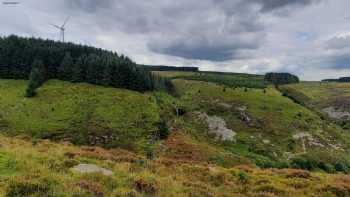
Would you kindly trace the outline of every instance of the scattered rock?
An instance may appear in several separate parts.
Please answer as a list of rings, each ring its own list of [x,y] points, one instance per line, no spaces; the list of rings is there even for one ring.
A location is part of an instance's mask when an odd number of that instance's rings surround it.
[[[113,175],[113,172],[104,168],[102,168],[92,164],[80,164],[72,168],[73,171],[80,173],[100,173],[104,175],[109,176]]]
[[[331,107],[324,108],[322,111],[328,114],[329,117],[340,120],[350,120],[350,113],[346,111],[341,111],[343,110],[338,109],[335,107],[331,106]]]
[[[261,141],[264,143],[265,144],[270,144],[270,140],[265,139]]]
[[[208,124],[209,129],[210,133],[212,133],[216,135],[218,139],[224,140],[233,141],[236,134],[233,130],[227,128],[226,126],[226,122],[221,118],[217,116],[209,116],[205,113],[199,113],[199,117],[205,120]]]
[[[293,134],[293,138],[297,140],[305,138],[312,138],[312,135],[308,133],[304,132],[299,132],[301,133],[298,133],[294,135]]]
[[[325,147],[325,145],[321,143],[318,139],[314,138],[310,133],[303,132],[299,132],[301,133],[298,133],[292,136],[296,140],[300,140],[302,143],[302,147],[304,152],[306,152],[306,145],[312,146]]]
[[[226,109],[231,109],[232,108],[232,104],[231,106],[230,104],[221,102],[222,103],[218,103],[218,106]]]
[[[239,113],[240,115],[240,119],[244,122],[249,123],[247,124],[251,124],[250,126],[254,126],[250,123],[252,122],[252,120],[248,115],[246,112],[247,110],[247,106],[246,106],[242,105],[244,106],[239,106],[235,108]]]
[[[247,107],[245,106],[240,106],[235,108],[237,109],[235,110],[242,111],[243,112],[247,110]]]

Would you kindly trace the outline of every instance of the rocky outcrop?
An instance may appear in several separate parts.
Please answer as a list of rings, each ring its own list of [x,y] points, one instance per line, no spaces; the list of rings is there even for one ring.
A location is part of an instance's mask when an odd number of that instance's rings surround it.
[[[324,108],[322,111],[328,114],[329,117],[339,120],[350,120],[350,112],[344,111],[340,109],[335,108],[337,107],[329,106],[331,107]]]
[[[207,122],[209,130],[209,132],[216,135],[217,137],[217,139],[225,141],[227,140],[230,141],[236,140],[234,138],[236,134],[233,130],[227,128],[226,126],[226,122],[221,118],[217,116],[209,116],[205,113],[199,113],[199,117]]]

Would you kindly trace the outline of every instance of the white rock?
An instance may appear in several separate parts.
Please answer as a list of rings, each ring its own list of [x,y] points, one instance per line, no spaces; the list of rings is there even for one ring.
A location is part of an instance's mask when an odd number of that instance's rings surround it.
[[[104,168],[102,168],[92,164],[80,164],[72,168],[73,171],[80,173],[100,173],[104,175],[109,176],[113,175],[113,172]]]
[[[226,126],[226,122],[221,118],[217,116],[209,116],[205,113],[199,113],[199,117],[205,120],[208,124],[209,129],[210,133],[212,133],[216,135],[219,139],[224,140],[233,141],[236,134],[233,130],[227,128]]]
[[[265,144],[270,144],[270,140],[264,139],[263,142]]]

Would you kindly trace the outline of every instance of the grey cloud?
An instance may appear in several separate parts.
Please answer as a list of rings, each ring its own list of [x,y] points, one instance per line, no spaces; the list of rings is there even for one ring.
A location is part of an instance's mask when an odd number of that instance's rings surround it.
[[[261,6],[261,11],[264,12],[268,12],[283,8],[285,8],[289,6],[304,6],[321,1],[319,0],[248,0],[248,1],[262,5]]]
[[[81,10],[87,12],[97,12],[95,11],[101,8],[107,8],[113,4],[113,0],[64,0],[66,5],[70,8],[76,10]]]
[[[127,0],[120,0],[116,1],[110,0],[65,0],[66,7],[72,10],[76,10],[86,14],[87,17],[93,13],[94,18],[87,18],[93,25],[97,25],[104,30],[115,31],[120,31],[132,34],[141,34],[145,35],[149,38],[147,46],[149,50],[157,53],[180,57],[187,59],[194,59],[218,61],[225,61],[231,59],[237,59],[246,58],[247,51],[258,49],[264,39],[264,31],[266,27],[264,23],[264,13],[272,11],[281,8],[298,5],[307,5],[318,0],[203,0],[199,2],[195,0],[157,0],[149,1]]]
[[[350,47],[350,35],[346,35],[348,36],[336,37],[334,37],[328,40],[325,44],[327,49],[342,49]]]
[[[323,66],[323,67],[335,69],[349,69],[350,67],[350,51],[348,50],[344,51],[343,51],[331,54],[331,55],[324,57]]]

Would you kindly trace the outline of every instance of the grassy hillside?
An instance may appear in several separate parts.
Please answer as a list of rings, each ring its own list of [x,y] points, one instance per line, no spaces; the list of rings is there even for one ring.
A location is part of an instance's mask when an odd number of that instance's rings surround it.
[[[296,103],[271,86],[264,89],[231,87],[217,83],[180,79],[173,79],[175,97],[164,92],[140,93],[122,89],[107,88],[83,83],[75,84],[54,80],[49,81],[42,86],[34,98],[23,97],[27,81],[0,80],[0,129],[3,133],[0,137],[0,196],[41,196],[48,194],[55,196],[192,196],[316,196],[350,196],[350,177],[344,174],[350,172],[350,135],[340,127],[322,119],[316,111]],[[81,174],[71,169],[78,164],[93,164],[111,171],[113,175],[91,174]],[[149,137],[160,132],[160,122],[166,120],[170,135],[150,143]],[[67,141],[87,145],[79,147],[72,145]],[[167,72],[168,77],[181,74]],[[47,139],[61,140],[55,143]]]
[[[337,123],[346,129],[350,130],[350,83],[339,83],[331,82],[333,83],[323,82],[302,82],[304,83],[284,86],[281,87],[281,90],[294,99],[299,102],[309,107],[319,111],[323,113],[327,116],[337,121]]]
[[[307,168],[313,169],[318,167],[322,162],[335,164],[338,162],[344,162],[349,164],[349,158],[346,151],[349,147],[349,135],[343,132],[343,130],[335,125],[326,123],[314,112],[302,106],[283,96],[279,91],[272,87],[267,88],[266,90],[256,89],[235,88],[235,89],[204,82],[181,80],[179,79],[174,81],[175,88],[179,97],[176,104],[188,112],[183,118],[183,130],[187,130],[202,141],[207,141],[216,146],[221,147],[228,153],[247,159],[260,166],[265,167],[279,167],[283,166],[302,167],[299,160],[312,160],[311,164]],[[208,125],[198,113],[205,113],[209,116],[222,118],[225,122],[227,127],[235,132],[236,135],[233,141],[217,142],[213,137],[208,130]]]
[[[35,98],[24,98],[24,94],[26,86],[26,81],[6,80],[0,80],[0,113],[1,131],[7,131],[11,134],[27,134],[39,138],[62,139],[71,140],[77,143],[84,144],[98,144],[109,147],[118,146],[129,146],[132,148],[150,135],[158,131],[157,125],[160,119],[157,106],[152,98],[146,95],[139,93],[122,89],[107,88],[85,84],[73,84],[66,82],[53,80],[46,83],[39,89],[38,94]]]
[[[350,83],[337,83],[317,82],[302,82],[302,83],[283,86],[283,88],[286,88],[297,91],[305,96],[307,100],[308,101],[317,106],[321,107],[328,103],[330,101],[339,98],[346,97],[350,97]]]
[[[187,156],[192,157],[196,153],[200,161],[228,167],[244,163],[264,167],[293,167],[314,170],[319,168],[332,172],[339,163],[347,170],[350,166],[350,157],[346,156],[350,143],[349,135],[343,132],[341,128],[323,121],[318,114],[304,107],[281,95],[279,91],[272,87],[263,89],[231,88],[206,82],[177,79],[173,81],[176,97],[158,91],[152,94],[143,94],[127,90],[107,88],[85,84],[74,84],[53,80],[46,83],[40,88],[37,96],[33,98],[23,98],[26,81],[1,80],[0,92],[2,104],[0,105],[1,129],[11,135],[28,135],[37,138],[52,139],[69,141],[79,144],[99,145],[106,147],[122,147],[130,150],[143,151],[150,137],[159,133],[160,117],[167,122],[170,132],[179,132],[185,135],[175,135],[180,140],[188,143],[191,155],[183,154],[177,143],[173,149],[163,154],[177,156],[186,160]],[[183,112],[178,118],[175,108]],[[216,129],[227,134],[210,132]],[[328,169],[323,169],[323,163],[329,164]],[[232,139],[226,140],[227,136]]]
[[[312,173],[300,170],[278,170],[274,169],[262,170],[246,166],[238,166],[234,168],[224,168],[201,163],[183,163],[165,156],[151,161],[128,151],[119,149],[107,150],[95,147],[77,147],[67,144],[58,144],[47,141],[39,141],[34,144],[30,141],[22,139],[4,137],[0,135],[1,144],[0,161],[0,172],[7,172],[0,174],[0,196],[57,196],[71,197],[75,196],[84,197],[102,196],[113,197],[117,196],[124,197],[133,196],[137,197],[158,196],[176,197],[211,196],[221,197],[230,196],[285,196],[289,197],[306,196],[348,196],[350,192],[350,177],[346,175],[332,175],[320,173]],[[96,165],[112,171],[112,175],[107,176],[99,173],[82,174],[71,170],[72,166],[83,163]]]

